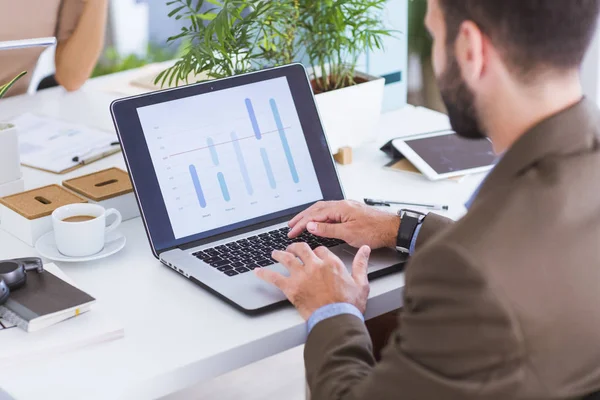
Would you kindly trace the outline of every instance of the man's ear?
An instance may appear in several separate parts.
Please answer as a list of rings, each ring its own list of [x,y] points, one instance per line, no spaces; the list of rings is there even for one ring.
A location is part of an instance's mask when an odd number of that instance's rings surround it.
[[[455,44],[455,53],[456,59],[461,68],[463,79],[471,86],[481,78],[485,70],[486,58],[485,52],[486,48],[485,37],[477,25],[471,21],[464,21],[461,25]]]

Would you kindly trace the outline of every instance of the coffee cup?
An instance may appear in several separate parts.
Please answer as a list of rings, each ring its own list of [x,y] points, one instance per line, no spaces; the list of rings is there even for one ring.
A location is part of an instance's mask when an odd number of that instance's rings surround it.
[[[66,256],[73,257],[83,257],[92,255],[100,252],[104,247],[106,234],[112,232],[120,225],[122,218],[120,212],[114,209],[110,209],[106,210],[101,206],[94,204],[70,204],[56,209],[52,214],[52,219],[56,244],[59,252]],[[117,218],[107,228],[106,224],[107,218],[113,215]]]

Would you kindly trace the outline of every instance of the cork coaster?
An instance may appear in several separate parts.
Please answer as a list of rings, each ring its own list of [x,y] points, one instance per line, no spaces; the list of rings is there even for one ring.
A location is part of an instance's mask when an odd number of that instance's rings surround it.
[[[63,181],[64,186],[85,197],[97,202],[120,196],[134,191],[128,173],[116,167],[104,170],[69,180]]]
[[[69,191],[58,185],[47,186],[5,197],[0,199],[0,203],[21,215],[29,220],[32,220],[51,215],[54,210],[65,205],[77,203],[87,203],[87,200]]]

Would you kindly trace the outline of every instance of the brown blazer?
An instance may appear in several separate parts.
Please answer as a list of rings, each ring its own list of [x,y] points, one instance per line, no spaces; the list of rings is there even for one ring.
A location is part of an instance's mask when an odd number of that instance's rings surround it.
[[[544,121],[524,135],[505,155],[486,180],[468,214],[456,223],[434,214],[427,217],[417,241],[417,252],[405,270],[404,308],[400,315],[400,326],[383,352],[383,359],[377,365],[372,355],[371,342],[363,323],[355,316],[343,315],[320,322],[309,335],[305,350],[307,378],[314,400],[331,399],[409,399],[445,400],[458,399],[576,399],[600,389],[600,113],[594,103],[584,101]]]

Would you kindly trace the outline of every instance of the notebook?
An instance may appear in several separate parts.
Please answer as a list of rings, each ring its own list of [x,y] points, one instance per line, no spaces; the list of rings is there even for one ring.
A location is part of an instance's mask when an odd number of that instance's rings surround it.
[[[124,336],[123,326],[113,318],[111,311],[103,308],[101,304],[95,304],[92,311],[82,314],[76,318],[72,318],[55,325],[34,333],[28,333],[0,317],[0,371],[4,368],[10,368],[18,364],[30,362],[63,353],[73,351],[96,344],[116,340]],[[46,264],[44,268],[56,276],[69,283],[74,284],[55,264]]]
[[[41,273],[31,272],[27,273],[27,282],[25,286],[12,292],[6,303],[0,307],[0,317],[7,322],[15,325],[29,332],[34,332],[89,311],[95,302],[94,298],[54,274],[50,268]]]
[[[59,174],[68,172],[82,165],[80,160],[94,160],[102,158],[120,151],[117,141],[116,135],[77,124],[69,123],[51,118],[39,116],[29,113],[25,113],[9,122],[17,126],[19,137],[19,151],[22,164],[31,167]],[[73,161],[76,156],[78,161]]]

